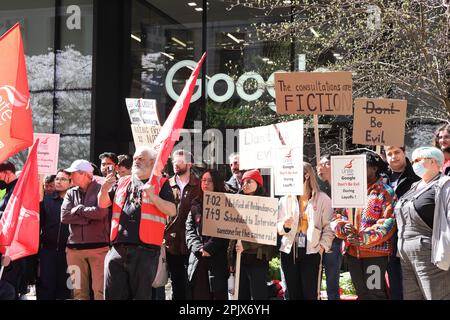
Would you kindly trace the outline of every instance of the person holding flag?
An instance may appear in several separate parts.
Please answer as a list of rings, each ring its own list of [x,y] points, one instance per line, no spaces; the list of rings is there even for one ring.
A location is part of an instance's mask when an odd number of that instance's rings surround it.
[[[156,274],[167,216],[176,216],[175,202],[170,185],[166,179],[160,179],[154,175],[150,181],[151,173],[157,155],[151,148],[142,146],[136,150],[133,158],[132,175],[121,178],[116,185],[115,173],[109,173],[99,193],[99,207],[104,208],[113,207],[111,234],[112,246],[105,258],[105,267],[104,294],[106,300],[125,300],[129,299],[152,300],[152,284]]]
[[[105,209],[113,204],[113,211],[111,231],[111,240],[113,244],[105,259],[105,299],[152,299],[152,284],[156,275],[159,258],[160,248],[163,242],[165,224],[168,216],[176,216],[176,208],[170,186],[161,176],[175,143],[180,138],[180,130],[183,126],[199,72],[206,55],[205,53],[193,71],[180,96],[156,138],[152,148],[146,147],[141,147],[136,150],[133,160],[132,175],[121,178],[118,182],[116,189],[109,190],[117,180],[111,173],[107,176],[98,196],[99,206]],[[165,192],[169,185],[170,195]],[[140,268],[145,268],[145,272],[139,272]]]

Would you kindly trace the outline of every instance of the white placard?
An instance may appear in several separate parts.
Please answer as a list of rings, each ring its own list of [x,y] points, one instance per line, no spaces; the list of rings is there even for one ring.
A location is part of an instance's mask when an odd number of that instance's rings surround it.
[[[283,146],[294,147],[303,145],[303,119],[266,126],[245,129],[241,129],[239,133],[240,170],[262,168],[270,168],[274,166],[272,156],[272,149]]]
[[[138,99],[126,98],[126,104],[127,108],[130,118],[131,123],[137,125],[146,124],[156,126],[160,126],[160,122],[158,116],[156,105],[156,100],[150,99]]]
[[[303,153],[302,146],[297,147],[282,147],[273,149],[272,152],[274,166],[275,188],[275,195],[303,195]]]
[[[367,204],[367,178],[366,155],[348,155],[346,156],[331,156],[331,174],[332,208],[364,208]]]
[[[56,174],[58,167],[59,148],[60,140],[60,134],[34,133],[33,136],[33,145],[37,138],[39,139],[39,143],[37,151],[38,173],[42,175],[52,174]]]

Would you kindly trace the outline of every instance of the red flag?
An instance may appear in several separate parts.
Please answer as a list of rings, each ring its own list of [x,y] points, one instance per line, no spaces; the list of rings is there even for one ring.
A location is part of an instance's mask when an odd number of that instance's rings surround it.
[[[158,153],[158,156],[153,170],[153,174],[160,176],[165,166],[174,146],[175,142],[179,140],[180,134],[180,129],[182,129],[190,102],[193,91],[195,87],[199,72],[206,55],[205,52],[193,71],[180,96],[165,122],[160,131],[153,144],[154,148]]]
[[[39,244],[39,186],[37,156],[37,149],[39,142],[38,138],[32,148],[9,201],[0,221],[0,252],[5,253],[6,247],[10,247],[8,255],[14,260],[37,253]]]
[[[32,145],[33,140],[32,113],[31,112],[26,67],[21,34],[18,22],[17,24],[0,37],[0,162],[4,161],[16,153]]]

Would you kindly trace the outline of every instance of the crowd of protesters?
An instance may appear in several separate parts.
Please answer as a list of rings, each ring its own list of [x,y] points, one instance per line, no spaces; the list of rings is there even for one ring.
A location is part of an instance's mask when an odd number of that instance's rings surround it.
[[[235,270],[236,253],[241,253],[239,290],[238,300],[271,299],[268,285],[269,261],[276,256],[280,258],[285,300],[319,300],[322,272],[326,274],[327,296],[331,301],[340,299],[339,280],[344,260],[359,299],[381,300],[388,299],[450,299],[450,176],[450,125],[445,125],[436,130],[434,145],[414,149],[410,162],[403,147],[385,146],[381,156],[367,149],[353,153],[365,154],[367,163],[367,205],[363,208],[331,208],[331,154],[323,155],[316,170],[308,162],[303,163],[303,196],[284,196],[279,199],[277,228],[278,238],[276,246],[211,237],[202,234],[203,193],[213,191],[239,194],[250,197],[268,197],[265,180],[258,169],[244,171],[239,168],[239,153],[229,155],[230,177],[227,181],[218,170],[206,169],[198,177],[194,172],[192,155],[186,150],[176,150],[172,156],[173,177],[155,177],[151,173],[157,156],[150,147],[139,147],[133,157],[106,152],[100,155],[100,169],[85,159],[75,160],[71,166],[43,179],[40,209],[40,248],[36,257],[12,261],[5,255],[0,258],[5,269],[0,282],[0,299],[16,299],[25,292],[28,284],[35,283],[37,300],[72,299],[165,299],[164,286],[153,287],[162,256],[166,258],[173,300],[225,300],[229,298],[228,278]],[[6,190],[0,205],[0,214],[4,211],[17,181],[16,168],[10,161],[0,164],[0,189]]]

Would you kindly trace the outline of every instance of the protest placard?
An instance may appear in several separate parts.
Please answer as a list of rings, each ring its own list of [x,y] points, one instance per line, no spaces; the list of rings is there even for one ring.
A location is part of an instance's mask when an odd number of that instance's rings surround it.
[[[33,138],[33,144],[39,138],[39,144],[37,150],[38,172],[41,175],[56,174],[58,166],[59,147],[60,139],[60,134],[34,133]]]
[[[132,130],[133,138],[135,145],[136,148],[140,146],[151,146],[156,138],[161,128],[160,126],[149,125],[147,124],[132,124],[131,126]]]
[[[138,99],[126,98],[126,104],[127,108],[130,118],[131,124],[146,124],[156,126],[160,126],[156,104],[156,100],[150,99]]]
[[[275,188],[275,195],[303,195],[303,149],[301,145],[297,147],[282,147],[274,149],[276,151],[272,153],[274,166]]]
[[[378,145],[387,145],[399,147],[404,146],[405,124],[407,105],[407,100],[387,99],[371,99],[361,98],[355,100],[353,127],[353,144]]]
[[[333,208],[362,208],[366,206],[367,202],[367,180],[366,155],[348,155],[346,156],[331,156],[331,185],[332,195],[331,199]]]
[[[270,168],[273,167],[272,149],[283,146],[294,147],[303,145],[303,119],[298,120],[274,124],[266,126],[244,129],[239,130],[239,142],[240,164],[240,169]]]
[[[352,72],[278,72],[275,75],[275,89],[277,113],[282,114],[302,114],[306,115],[310,114],[323,115],[352,115]]]
[[[203,210],[202,231],[203,235],[229,239],[238,239],[258,243],[270,245],[276,245],[277,234],[277,230],[276,226],[278,213],[278,200],[274,198],[212,192],[205,192],[203,198]]]

